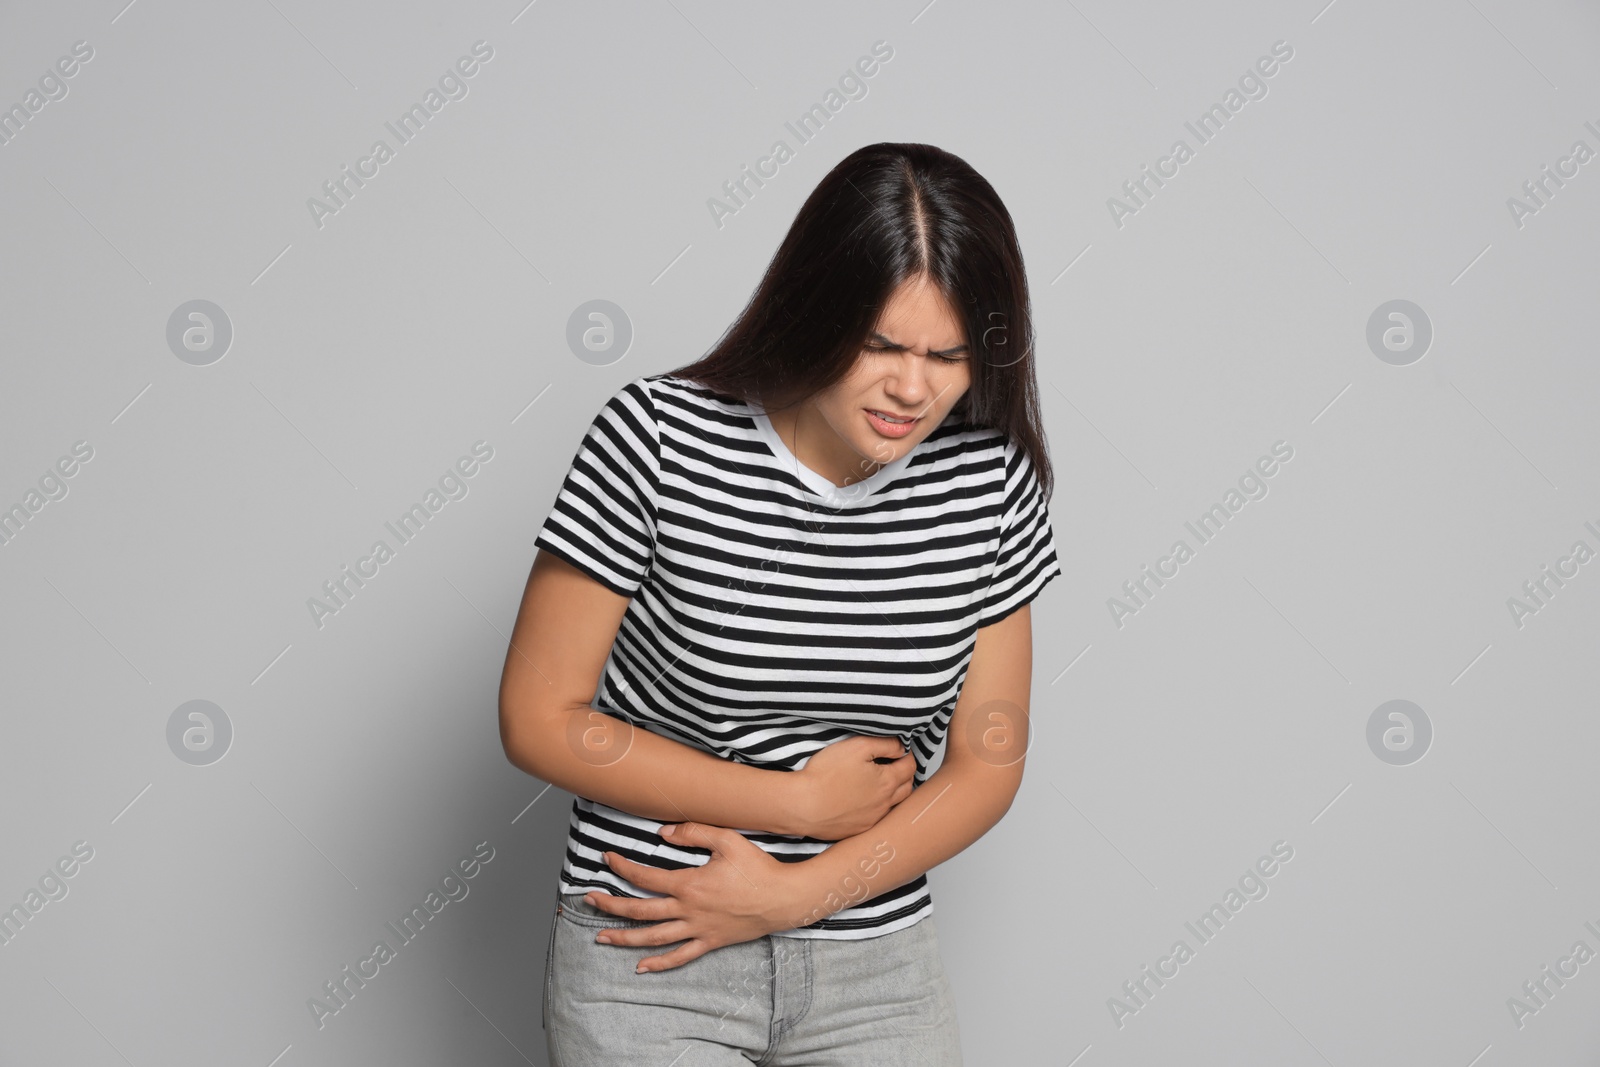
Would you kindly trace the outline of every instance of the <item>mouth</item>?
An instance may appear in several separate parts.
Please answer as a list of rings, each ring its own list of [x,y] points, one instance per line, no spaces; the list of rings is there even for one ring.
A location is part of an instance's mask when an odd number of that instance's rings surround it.
[[[920,416],[906,415],[874,409],[864,409],[875,430],[884,436],[893,437],[902,437],[909,433],[920,420]]]

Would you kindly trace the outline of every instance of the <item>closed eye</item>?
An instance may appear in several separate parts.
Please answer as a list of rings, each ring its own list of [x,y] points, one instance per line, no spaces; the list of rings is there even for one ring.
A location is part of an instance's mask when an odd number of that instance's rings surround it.
[[[929,356],[943,363],[950,364],[963,362],[967,358],[963,355],[953,355],[930,351]],[[868,343],[864,348],[868,351],[879,352],[898,351],[900,348]]]

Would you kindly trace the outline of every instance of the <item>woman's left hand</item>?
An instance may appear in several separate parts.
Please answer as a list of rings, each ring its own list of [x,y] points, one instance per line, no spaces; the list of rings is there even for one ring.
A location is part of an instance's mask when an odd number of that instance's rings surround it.
[[[677,846],[707,848],[713,853],[705,865],[669,871],[637,863],[609,851],[603,855],[610,869],[636,886],[665,895],[651,898],[633,898],[592,891],[585,895],[599,910],[628,919],[659,920],[655,926],[609,929],[599,934],[600,943],[646,947],[684,941],[672,951],[640,961],[637,973],[676,968],[718,947],[750,940],[794,926],[793,916],[804,910],[794,905],[801,888],[797,864],[785,864],[731,828],[688,822],[662,828],[662,838]]]

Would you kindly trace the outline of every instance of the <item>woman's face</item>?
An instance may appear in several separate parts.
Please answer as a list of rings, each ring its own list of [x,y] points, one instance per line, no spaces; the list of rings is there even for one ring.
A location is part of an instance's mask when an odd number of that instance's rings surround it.
[[[853,369],[846,377],[807,403],[839,439],[825,468],[847,484],[870,476],[879,466],[898,460],[935,430],[971,384],[971,353],[963,326],[937,287],[922,277],[905,281],[891,296]],[[878,416],[911,417],[908,423],[893,423]],[[802,446],[807,436],[801,427]]]

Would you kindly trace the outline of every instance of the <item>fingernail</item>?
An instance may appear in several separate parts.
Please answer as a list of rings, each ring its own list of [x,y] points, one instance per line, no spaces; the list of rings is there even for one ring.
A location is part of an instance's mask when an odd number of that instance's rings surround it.
[[[661,827],[661,833],[670,833],[676,830],[676,824],[666,824]]]
[[[584,898],[585,903],[593,907],[597,907],[595,896],[592,894],[587,894]]]
[[[641,962],[636,968],[636,974],[646,973],[648,969]]]
[[[597,942],[606,944],[610,944],[610,937],[604,933],[599,933],[596,938]]]

